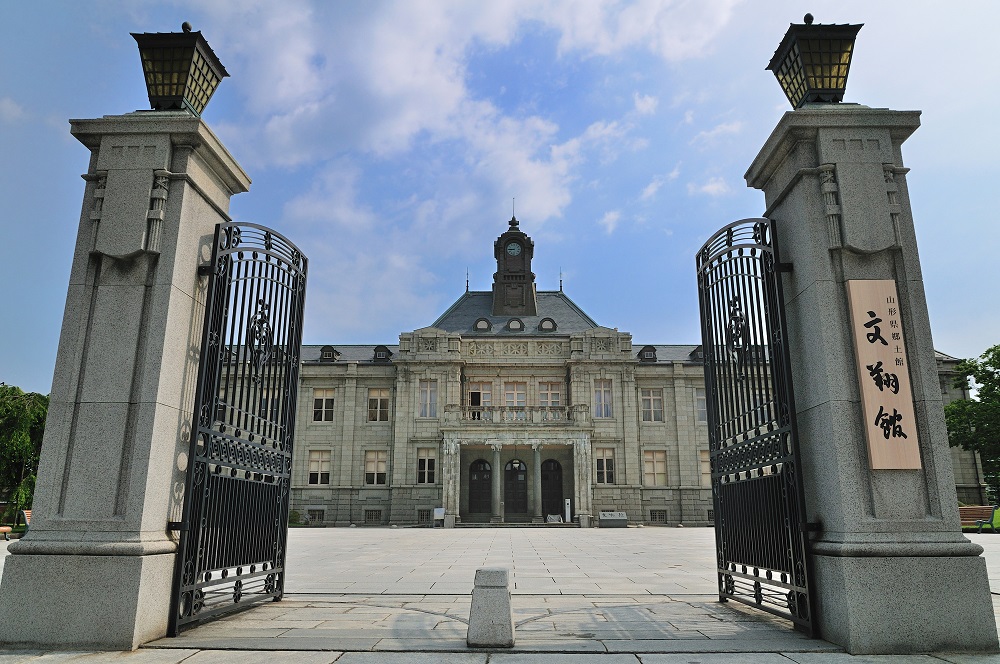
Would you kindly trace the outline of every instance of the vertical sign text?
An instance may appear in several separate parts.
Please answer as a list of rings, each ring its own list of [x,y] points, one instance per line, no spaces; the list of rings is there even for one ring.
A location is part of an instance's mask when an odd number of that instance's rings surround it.
[[[921,466],[907,356],[895,280],[849,280],[847,284],[851,315],[852,336],[858,364],[857,368],[864,416],[864,425],[872,469],[919,469]]]

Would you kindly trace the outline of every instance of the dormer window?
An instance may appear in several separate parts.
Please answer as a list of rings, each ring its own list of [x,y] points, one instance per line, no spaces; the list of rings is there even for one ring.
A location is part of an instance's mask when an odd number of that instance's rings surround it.
[[[321,362],[335,362],[340,355],[340,353],[333,347],[328,345],[321,348],[320,359]]]
[[[546,317],[539,322],[538,329],[544,332],[551,332],[556,330],[557,326],[554,320],[551,318]]]
[[[655,363],[657,360],[656,350],[654,346],[648,345],[642,348],[639,353],[639,361],[645,363]]]
[[[374,348],[373,358],[374,362],[383,363],[389,362],[392,354],[387,347],[383,345],[379,345]]]
[[[510,331],[517,332],[523,331],[525,328],[523,321],[518,318],[513,318],[508,321],[506,328]]]
[[[476,331],[481,331],[483,332],[492,330],[492,324],[488,319],[484,318],[480,318],[474,322],[473,329]]]

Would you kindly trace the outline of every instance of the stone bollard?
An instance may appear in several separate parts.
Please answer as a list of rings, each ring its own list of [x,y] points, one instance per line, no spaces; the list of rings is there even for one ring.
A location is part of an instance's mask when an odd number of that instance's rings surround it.
[[[469,647],[514,647],[514,627],[509,586],[509,572],[508,568],[491,567],[477,569],[475,577],[475,586],[473,590],[467,641]]]

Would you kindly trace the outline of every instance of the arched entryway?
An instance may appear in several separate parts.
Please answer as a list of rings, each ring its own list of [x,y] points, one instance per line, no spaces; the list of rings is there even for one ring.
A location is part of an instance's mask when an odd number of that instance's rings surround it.
[[[523,461],[516,459],[507,462],[505,469],[504,508],[505,514],[510,515],[526,514],[528,510],[527,491],[527,468]]]
[[[469,482],[469,514],[492,514],[492,472],[491,465],[483,459],[478,459],[470,465]]]
[[[560,463],[554,459],[548,459],[541,464],[541,478],[542,512],[544,518],[549,515],[562,514],[563,510],[563,490],[562,467]]]

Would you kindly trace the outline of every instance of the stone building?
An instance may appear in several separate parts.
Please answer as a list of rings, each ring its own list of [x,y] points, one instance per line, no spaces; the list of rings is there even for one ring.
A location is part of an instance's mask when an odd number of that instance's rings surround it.
[[[303,347],[292,486],[292,509],[310,523],[341,526],[430,523],[436,508],[443,508],[445,524],[487,522],[536,522],[570,519],[586,527],[600,511],[625,511],[630,521],[651,524],[711,525],[713,519],[704,382],[699,345],[634,344],[630,334],[598,325],[562,291],[537,291],[531,267],[534,244],[512,217],[509,228],[493,243],[497,266],[492,291],[467,291],[430,326],[401,334],[397,345],[332,345]],[[960,492],[977,486],[981,473],[972,454],[955,452]],[[955,358],[939,356],[943,372]]]
[[[977,454],[953,447],[951,451],[958,501],[963,504],[972,505],[985,505],[992,504],[988,495],[980,458]],[[968,388],[955,387],[955,380],[957,376],[956,367],[961,360],[936,351],[936,360],[943,401],[946,404],[959,399],[966,399],[970,397]]]

